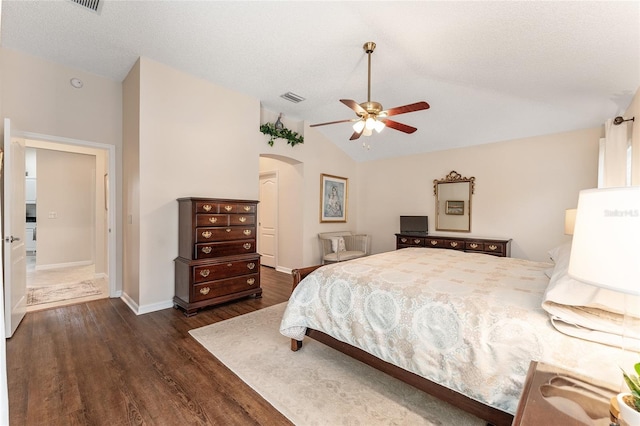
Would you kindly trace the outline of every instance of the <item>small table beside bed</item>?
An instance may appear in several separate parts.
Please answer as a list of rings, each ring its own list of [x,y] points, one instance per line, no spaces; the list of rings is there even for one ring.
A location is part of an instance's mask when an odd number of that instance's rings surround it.
[[[550,252],[554,263],[540,262],[444,249],[410,247],[335,264],[293,270],[294,288],[280,326],[281,333],[292,339],[291,350],[300,350],[305,335],[326,344],[483,419],[495,425],[510,425],[516,412],[531,360],[552,364],[611,383],[618,383],[620,348],[606,344],[572,336],[557,330],[566,325],[559,314],[550,314],[544,304],[557,304],[547,297],[549,293],[560,294],[567,280],[564,256],[568,256],[566,247]],[[637,359],[639,348],[626,354],[633,363]],[[558,303],[562,309],[570,309],[563,303]]]

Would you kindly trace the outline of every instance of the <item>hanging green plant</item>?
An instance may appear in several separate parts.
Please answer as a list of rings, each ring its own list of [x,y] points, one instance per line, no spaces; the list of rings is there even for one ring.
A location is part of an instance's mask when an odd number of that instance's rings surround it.
[[[296,132],[291,131],[285,127],[281,128],[276,128],[275,123],[266,123],[261,125],[260,126],[260,132],[266,135],[270,136],[268,143],[272,147],[274,143],[274,139],[279,138],[287,140],[287,143],[293,146],[300,143],[304,143],[304,137],[300,135]]]

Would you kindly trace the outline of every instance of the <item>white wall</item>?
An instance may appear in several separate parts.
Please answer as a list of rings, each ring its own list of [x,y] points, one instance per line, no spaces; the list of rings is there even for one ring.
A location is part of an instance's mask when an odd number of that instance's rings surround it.
[[[544,261],[548,260],[547,251],[568,239],[564,234],[564,210],[576,207],[579,189],[594,188],[597,184],[598,142],[602,129],[596,128],[585,130],[490,144],[360,164],[358,178],[361,188],[359,192],[360,212],[358,219],[359,229],[373,235],[373,252],[381,252],[395,249],[395,233],[399,231],[399,215],[429,215],[430,233],[435,232],[435,198],[433,192],[433,179],[441,179],[454,169],[464,177],[476,177],[475,192],[472,198],[471,233],[446,233],[451,235],[512,238],[512,257]]]

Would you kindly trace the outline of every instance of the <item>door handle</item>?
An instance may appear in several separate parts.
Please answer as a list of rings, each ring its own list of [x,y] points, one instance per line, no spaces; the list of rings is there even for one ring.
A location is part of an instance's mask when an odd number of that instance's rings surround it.
[[[11,243],[15,241],[20,241],[20,238],[18,237],[11,236],[9,237],[5,237],[5,241]]]

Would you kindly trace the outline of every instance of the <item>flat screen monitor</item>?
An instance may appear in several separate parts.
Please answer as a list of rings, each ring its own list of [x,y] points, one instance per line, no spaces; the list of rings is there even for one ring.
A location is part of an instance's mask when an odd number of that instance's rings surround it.
[[[428,232],[428,216],[400,216],[400,229],[401,233],[416,234],[421,234],[426,235]]]

